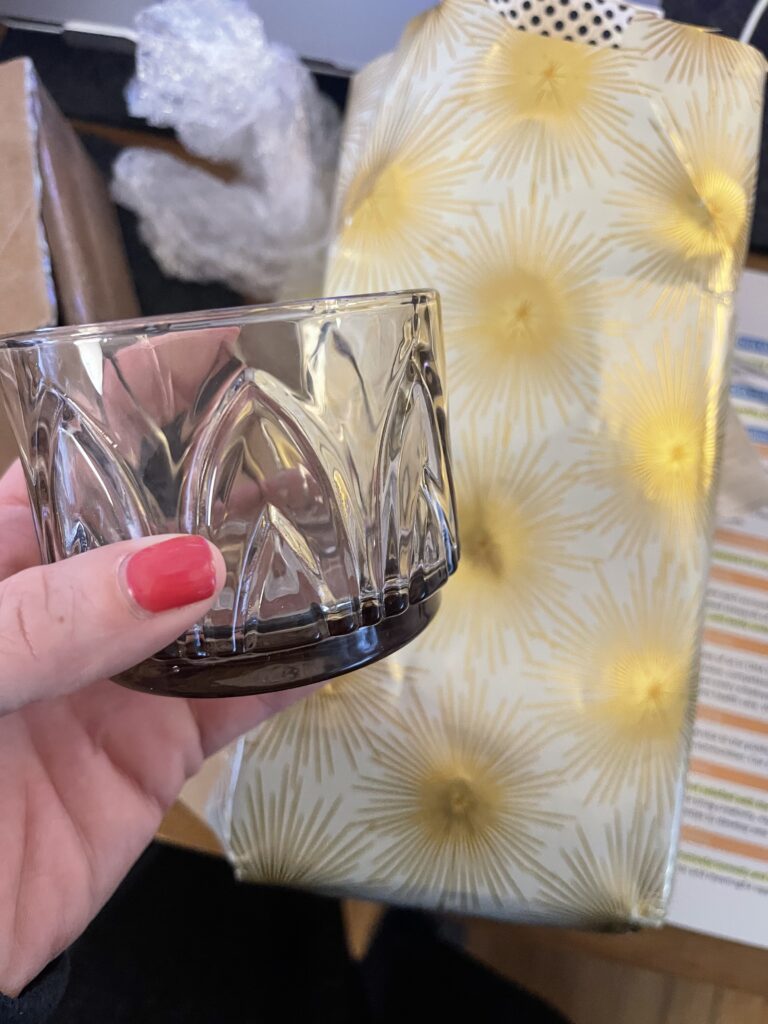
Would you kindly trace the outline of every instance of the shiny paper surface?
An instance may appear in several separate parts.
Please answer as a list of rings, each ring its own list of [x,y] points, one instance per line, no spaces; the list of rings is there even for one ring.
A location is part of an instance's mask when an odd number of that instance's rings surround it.
[[[622,30],[595,25],[590,5],[573,0],[561,18],[546,13],[549,4],[448,0],[410,25],[397,52],[364,70],[355,85],[338,188],[337,231],[326,282],[329,295],[431,284],[443,298],[462,560],[435,624],[416,642],[381,666],[335,683],[240,742],[219,825],[242,877],[524,920],[546,920],[604,927],[660,922],[665,912],[695,693],[700,625],[724,414],[734,291],[746,246],[758,150],[765,62],[757,53],[726,39],[621,7]]]

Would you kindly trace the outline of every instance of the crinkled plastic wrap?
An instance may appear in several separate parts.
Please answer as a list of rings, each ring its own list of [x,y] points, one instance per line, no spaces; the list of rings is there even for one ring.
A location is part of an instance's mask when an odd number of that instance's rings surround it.
[[[329,294],[432,284],[443,298],[462,559],[435,623],[423,637],[386,662],[329,686],[245,738],[234,751],[219,829],[240,877],[503,917],[611,928],[661,922],[667,904],[695,692],[701,616],[723,425],[735,286],[748,239],[765,69],[761,56],[735,42],[618,4],[446,0],[411,24],[397,52],[358,76],[347,128],[337,200],[336,232],[326,282]]]
[[[157,126],[174,128],[181,142],[194,155],[233,165],[238,171],[235,181],[225,181],[167,154],[149,149],[128,149],[116,160],[113,191],[117,200],[139,214],[142,236],[166,273],[189,280],[222,280],[251,297],[316,294],[321,284],[339,134],[339,117],[333,104],[319,93],[309,72],[291,51],[267,41],[260,18],[241,0],[167,0],[144,10],[137,18],[137,71],[126,92],[130,112]]]

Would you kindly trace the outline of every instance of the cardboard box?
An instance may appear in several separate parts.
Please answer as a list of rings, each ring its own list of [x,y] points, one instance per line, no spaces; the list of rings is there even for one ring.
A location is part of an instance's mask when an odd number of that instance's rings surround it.
[[[78,137],[47,94],[28,59],[20,58],[0,65],[0,297],[0,334],[28,331],[45,325],[72,324],[119,319],[139,315],[139,308],[123,246],[118,221],[104,181],[86,153]],[[4,468],[16,453],[4,417],[0,426],[0,467]]]

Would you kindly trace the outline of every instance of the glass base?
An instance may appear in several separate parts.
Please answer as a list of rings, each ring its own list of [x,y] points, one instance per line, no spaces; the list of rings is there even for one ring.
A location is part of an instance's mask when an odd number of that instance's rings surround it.
[[[160,695],[203,698],[240,696],[279,691],[330,679],[356,670],[392,654],[420,634],[433,619],[438,610],[441,596],[439,592],[398,615],[385,618],[376,624],[361,628],[350,634],[332,637],[313,645],[281,651],[257,652],[226,657],[202,657],[194,659],[174,659],[154,657],[115,677],[115,681],[130,688]]]

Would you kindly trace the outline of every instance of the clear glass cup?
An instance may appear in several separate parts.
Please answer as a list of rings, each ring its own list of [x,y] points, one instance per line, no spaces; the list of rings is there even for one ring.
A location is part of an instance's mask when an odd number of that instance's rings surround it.
[[[437,612],[440,588],[458,563],[455,512],[449,463],[439,303],[436,294],[426,291],[311,301],[70,328],[49,328],[0,340],[0,387],[21,453],[43,558],[50,562],[119,540],[173,532],[202,534],[221,549],[227,565],[226,585],[213,610],[169,647],[119,677],[120,682],[147,691],[188,696],[236,695],[280,689],[334,677],[387,655],[417,635]]]

